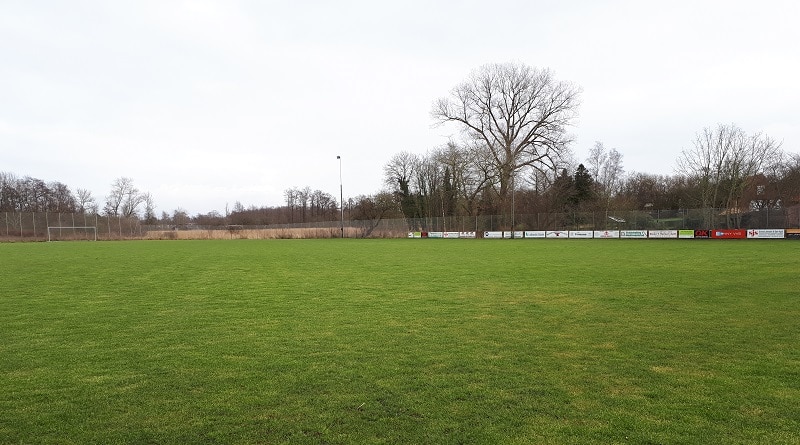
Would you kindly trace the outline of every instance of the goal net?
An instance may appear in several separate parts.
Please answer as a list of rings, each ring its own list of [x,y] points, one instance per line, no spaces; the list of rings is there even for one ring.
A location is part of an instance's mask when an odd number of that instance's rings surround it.
[[[80,240],[97,241],[97,230],[95,226],[48,226],[47,231],[48,237],[48,241],[71,241]]]

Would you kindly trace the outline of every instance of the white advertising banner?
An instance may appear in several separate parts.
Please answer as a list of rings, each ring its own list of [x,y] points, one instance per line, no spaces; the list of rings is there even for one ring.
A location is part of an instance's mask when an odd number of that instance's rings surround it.
[[[678,230],[649,230],[648,233],[648,237],[652,239],[670,239],[677,238],[678,234]]]
[[[560,238],[567,239],[568,237],[568,232],[566,231],[546,231],[546,238]]]
[[[620,233],[620,238],[647,239],[647,230],[621,230]]]
[[[484,238],[502,238],[503,236],[503,232],[501,231],[485,231],[484,234]]]
[[[568,237],[571,238],[584,238],[584,239],[593,237],[593,231],[583,230],[580,230],[576,231],[569,231],[568,233]]]
[[[747,238],[770,239],[781,239],[785,238],[785,229],[751,229],[747,231]]]
[[[507,239],[514,238],[523,238],[524,236],[524,232],[522,231],[504,231],[503,233],[503,237]]]
[[[443,238],[459,238],[459,232],[443,232]]]
[[[444,234],[443,232],[428,232],[428,238],[443,238]]]
[[[616,230],[607,230],[603,231],[594,231],[594,238],[606,239],[619,238],[620,236],[620,231]]]
[[[525,231],[524,234],[524,238],[545,238],[546,236],[546,231]]]
[[[476,232],[472,231],[474,232],[459,232],[459,238],[469,238],[473,239],[476,238]]]

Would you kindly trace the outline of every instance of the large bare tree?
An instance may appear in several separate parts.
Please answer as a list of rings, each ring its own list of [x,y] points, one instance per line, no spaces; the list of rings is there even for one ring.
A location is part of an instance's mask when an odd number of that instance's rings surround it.
[[[761,133],[747,135],[745,131],[733,124],[728,125],[720,124],[716,129],[704,128],[696,137],[692,148],[683,151],[677,162],[678,171],[694,181],[699,191],[698,202],[706,210],[705,219],[706,226],[710,228],[715,219],[714,207],[723,206],[727,225],[739,226],[741,214],[748,205],[739,201],[749,181],[756,175],[762,173],[766,166],[780,158],[780,143]]]
[[[487,152],[494,166],[501,209],[506,207],[515,174],[525,168],[552,170],[555,161],[572,141],[568,131],[577,115],[580,89],[568,82],[557,81],[549,69],[540,69],[517,63],[486,64],[472,72],[467,80],[453,89],[449,97],[439,99],[433,106],[432,116],[438,124],[457,123],[470,144],[477,145]]]

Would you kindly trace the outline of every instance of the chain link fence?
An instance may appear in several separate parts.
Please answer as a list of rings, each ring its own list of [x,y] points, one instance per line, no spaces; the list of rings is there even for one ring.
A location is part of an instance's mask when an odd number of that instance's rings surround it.
[[[756,212],[733,214],[722,209],[700,209],[636,211],[591,212],[543,213],[513,215],[494,215],[467,217],[446,217],[402,220],[409,231],[466,231],[529,230],[644,230],[685,229],[740,228],[748,229],[789,228],[800,228],[800,210],[795,206],[794,211],[767,209]]]
[[[405,237],[410,231],[473,232],[508,230],[636,230],[738,228],[750,229],[800,228],[800,205],[789,208],[764,210],[742,213],[733,213],[720,209],[705,209],[547,213],[508,215],[456,216],[423,218],[407,218],[372,220],[345,220],[343,228],[341,221],[255,226],[222,225],[218,226],[182,225],[144,225],[138,218],[72,213],[32,213],[8,212],[0,213],[0,241],[48,241],[48,227],[60,227],[53,235],[54,240],[93,239],[85,230],[68,229],[72,227],[95,227],[97,240],[206,238],[291,238],[314,237]],[[194,236],[200,232],[205,232],[204,236]]]
[[[146,231],[138,218],[130,218],[82,213],[38,213],[16,212],[5,212],[0,214],[0,240],[9,241],[21,240],[28,241],[48,241],[48,227],[60,227],[53,234],[56,239],[67,240],[88,238],[87,231],[70,228],[96,227],[97,240],[106,240],[136,239],[144,237]],[[93,232],[90,239],[94,239]]]

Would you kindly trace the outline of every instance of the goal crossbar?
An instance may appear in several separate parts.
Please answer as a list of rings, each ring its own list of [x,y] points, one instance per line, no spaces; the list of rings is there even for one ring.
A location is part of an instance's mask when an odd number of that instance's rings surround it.
[[[48,240],[49,243],[52,239],[51,235],[53,230],[57,230],[82,229],[89,229],[93,231],[93,240],[97,242],[97,231],[96,226],[47,226]]]

